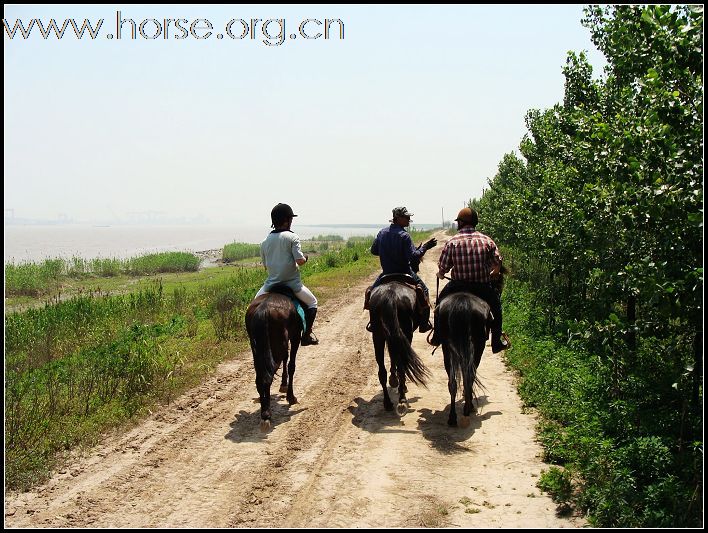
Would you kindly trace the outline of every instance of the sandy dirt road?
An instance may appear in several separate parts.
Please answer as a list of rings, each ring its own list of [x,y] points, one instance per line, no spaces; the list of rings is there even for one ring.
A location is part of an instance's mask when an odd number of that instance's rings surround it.
[[[32,492],[5,495],[5,527],[538,527],[583,527],[583,520],[556,517],[554,503],[534,486],[544,465],[539,460],[540,449],[534,438],[534,417],[523,413],[512,375],[488,346],[478,371],[486,389],[478,399],[479,411],[468,428],[448,428],[449,393],[440,349],[433,355],[422,334],[416,332],[413,345],[433,375],[427,389],[409,384],[410,410],[402,417],[384,410],[370,335],[365,329],[369,314],[361,309],[365,283],[343,289],[341,296],[322,307],[315,329],[321,345],[301,348],[298,354],[294,391],[300,402],[290,407],[274,386],[273,429],[264,435],[259,429],[259,410],[250,351],[222,365],[211,378],[124,434],[109,437],[89,455],[75,461]],[[435,265],[446,236],[439,234],[440,245],[430,251],[421,266],[421,274],[435,296]]]

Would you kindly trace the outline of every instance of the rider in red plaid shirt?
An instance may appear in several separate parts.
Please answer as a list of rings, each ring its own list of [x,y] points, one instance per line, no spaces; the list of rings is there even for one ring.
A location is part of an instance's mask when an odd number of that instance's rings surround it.
[[[439,270],[444,274],[452,268],[451,280],[460,280],[472,282],[487,283],[491,282],[490,274],[495,268],[497,272],[503,260],[495,243],[491,238],[477,231],[471,226],[464,226],[446,244],[439,259]]]
[[[478,215],[472,208],[465,208],[460,211],[456,220],[458,224],[458,233],[445,244],[438,263],[438,278],[443,279],[445,273],[452,269],[451,280],[440,293],[437,304],[446,296],[454,292],[468,291],[488,302],[494,318],[491,328],[493,353],[497,353],[507,348],[507,343],[502,337],[502,310],[499,295],[492,285],[492,278],[500,273],[502,258],[494,241],[489,237],[477,231]],[[430,341],[432,345],[439,345],[439,340],[435,334],[437,330],[437,312],[435,318],[435,331]]]

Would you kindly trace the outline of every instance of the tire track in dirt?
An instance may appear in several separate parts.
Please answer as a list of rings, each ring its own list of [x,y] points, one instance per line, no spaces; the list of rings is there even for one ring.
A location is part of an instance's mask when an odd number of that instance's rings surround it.
[[[485,351],[479,371],[487,389],[478,400],[480,413],[466,430],[446,426],[449,395],[440,350],[432,356],[422,334],[415,334],[413,345],[433,374],[427,390],[409,384],[410,410],[401,418],[384,409],[370,334],[364,330],[369,316],[361,309],[365,282],[346,290],[322,309],[316,328],[321,345],[299,349],[294,391],[300,403],[289,407],[280,393],[273,407],[273,430],[261,434],[251,353],[244,353],[219,367],[212,377],[125,434],[110,436],[86,458],[81,458],[31,493],[7,495],[5,510],[8,527],[399,527],[422,526],[497,527],[578,527],[582,522],[555,517],[553,502],[534,487],[543,466],[534,437],[534,419],[523,412],[511,376],[498,356]],[[441,245],[421,264],[421,274],[434,295],[435,265]]]

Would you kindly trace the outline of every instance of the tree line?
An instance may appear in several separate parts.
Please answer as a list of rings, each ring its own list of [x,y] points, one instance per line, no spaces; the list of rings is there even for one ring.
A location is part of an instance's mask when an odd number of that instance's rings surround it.
[[[519,144],[520,157],[512,152],[504,156],[482,197],[469,203],[480,212],[480,229],[504,246],[516,278],[531,294],[529,316],[542,330],[571,348],[587,373],[577,378],[588,383],[581,389],[597,412],[593,422],[605,440],[600,448],[557,458],[567,469],[568,499],[587,510],[599,526],[698,526],[702,515],[703,111],[703,8],[699,6],[627,6],[587,7],[582,22],[608,63],[602,76],[596,79],[585,54],[569,52],[564,69],[565,87],[563,102],[545,110],[530,110],[526,116],[527,133]],[[559,432],[567,435],[578,416],[561,423]]]

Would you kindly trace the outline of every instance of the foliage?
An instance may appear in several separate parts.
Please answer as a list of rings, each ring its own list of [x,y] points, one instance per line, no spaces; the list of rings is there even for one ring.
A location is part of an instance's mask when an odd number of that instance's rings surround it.
[[[481,199],[473,201],[480,214],[480,228],[510,249],[505,255],[517,277],[534,288],[529,306],[538,313],[528,319],[534,330],[549,335],[555,344],[560,336],[574,349],[563,366],[547,347],[529,358],[548,357],[534,386],[557,400],[546,408],[558,426],[549,425],[551,457],[577,467],[586,484],[575,502],[589,510],[598,525],[635,527],[697,525],[702,510],[693,496],[701,476],[691,443],[702,439],[702,336],[703,56],[703,7],[655,6],[587,7],[584,22],[608,62],[603,80],[596,80],[584,54],[569,53],[565,66],[565,100],[547,111],[530,110],[525,119],[529,131],[520,144],[522,157],[507,153]],[[595,433],[584,432],[568,399],[588,409],[582,422]],[[581,456],[572,449],[585,439],[599,451]],[[567,380],[577,385],[572,391],[565,388]]]

